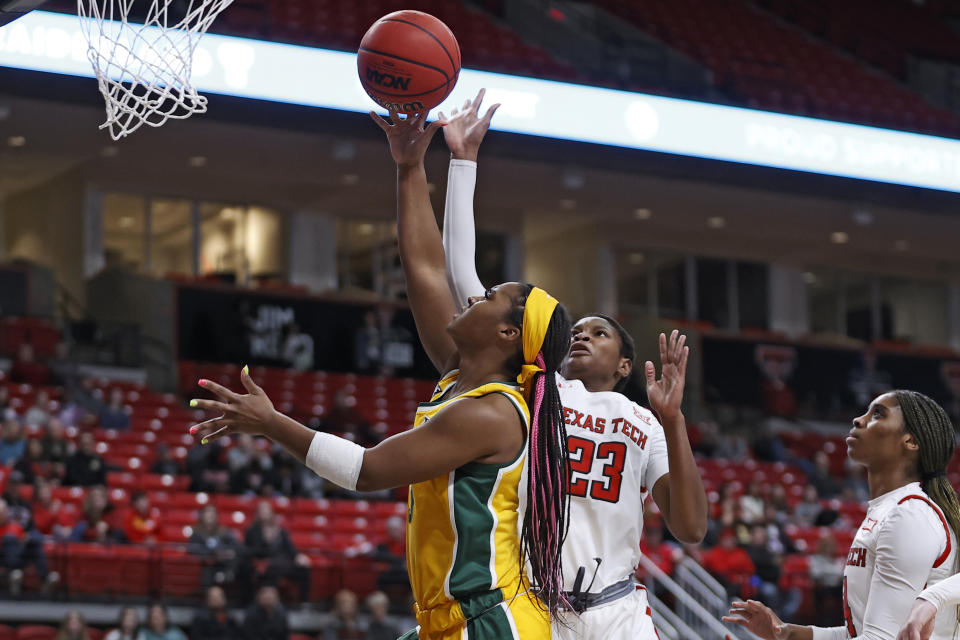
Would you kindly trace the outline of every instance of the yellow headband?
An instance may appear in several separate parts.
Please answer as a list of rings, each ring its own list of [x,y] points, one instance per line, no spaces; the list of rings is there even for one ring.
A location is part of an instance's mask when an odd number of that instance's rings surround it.
[[[523,387],[525,395],[529,393],[529,387],[535,374],[545,370],[534,362],[542,347],[545,336],[558,301],[538,287],[534,287],[531,291],[526,300],[524,311],[522,329],[522,336],[524,363],[516,381]]]

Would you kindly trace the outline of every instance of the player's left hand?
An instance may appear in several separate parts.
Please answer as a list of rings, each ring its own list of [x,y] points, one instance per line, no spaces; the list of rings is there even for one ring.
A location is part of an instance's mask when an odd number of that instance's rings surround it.
[[[392,157],[398,166],[411,167],[422,164],[428,147],[433,137],[439,128],[446,125],[444,121],[439,120],[427,123],[428,112],[423,112],[406,115],[403,119],[397,111],[390,111],[390,122],[371,110],[370,114],[375,123],[384,131],[387,137]]]
[[[685,345],[686,337],[674,329],[668,339],[662,332],[659,337],[659,344],[661,367],[661,378],[656,380],[656,370],[654,364],[650,361],[645,362],[648,401],[652,409],[659,414],[661,421],[673,419],[680,415],[684,389],[686,368],[690,348]]]
[[[905,622],[898,635],[896,640],[928,640],[932,635],[934,627],[937,610],[933,604],[926,600],[917,597],[914,602],[913,606],[906,622]]]
[[[234,392],[210,380],[202,379],[197,384],[215,395],[218,400],[192,399],[189,406],[219,413],[219,417],[210,419],[192,426],[188,432],[201,439],[201,444],[235,433],[247,433],[251,435],[268,435],[274,420],[278,415],[271,401],[260,387],[250,377],[248,367],[241,369],[241,382],[248,393],[243,395]]]

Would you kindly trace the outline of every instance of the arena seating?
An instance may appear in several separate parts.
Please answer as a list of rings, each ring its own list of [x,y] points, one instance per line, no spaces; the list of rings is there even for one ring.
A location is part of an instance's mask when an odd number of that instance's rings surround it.
[[[931,105],[884,74],[871,71],[858,61],[810,37],[797,28],[782,24],[773,17],[741,0],[655,0],[641,4],[620,2],[616,0],[594,0],[595,4],[648,32],[703,63],[713,70],[717,87],[742,100],[751,107],[951,136],[960,134],[960,123],[954,114]]]
[[[40,317],[17,316],[0,317],[0,355],[15,356],[20,345],[26,343],[33,345],[35,357],[42,360],[51,357],[54,352],[54,348],[61,338],[61,333],[52,320]]]
[[[848,52],[898,77],[905,77],[907,56],[912,55],[960,63],[960,36],[943,21],[934,8],[900,0],[849,0],[840,3],[823,0],[760,0],[760,5],[811,33],[841,47]]]
[[[374,22],[385,14],[404,9],[420,10],[439,16],[458,37],[464,66],[519,75],[537,76],[560,80],[576,80],[577,74],[570,65],[554,59],[543,50],[522,40],[514,31],[495,22],[483,12],[467,7],[458,1],[442,0],[376,0],[361,2],[345,2],[341,0],[272,0],[268,2],[249,0],[236,3],[214,24],[213,31],[306,45],[356,51],[365,32]]]

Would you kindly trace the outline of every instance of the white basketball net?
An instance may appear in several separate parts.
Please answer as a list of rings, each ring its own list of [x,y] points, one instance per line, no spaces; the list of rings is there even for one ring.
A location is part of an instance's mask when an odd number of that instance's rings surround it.
[[[205,113],[207,101],[190,83],[195,49],[200,39],[215,19],[234,0],[86,0],[78,0],[78,10],[88,46],[88,54],[98,81],[99,88],[106,101],[106,121],[99,127],[108,129],[114,141],[126,136],[145,124],[158,128],[169,119],[184,119],[195,113]],[[145,24],[128,23],[127,19],[135,4],[144,7],[150,2]],[[176,9],[179,21],[172,14],[172,9]]]

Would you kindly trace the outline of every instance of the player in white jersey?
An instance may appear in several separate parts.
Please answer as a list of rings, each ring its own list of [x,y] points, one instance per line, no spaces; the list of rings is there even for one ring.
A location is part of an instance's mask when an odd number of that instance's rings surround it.
[[[557,378],[567,428],[571,475],[568,490],[571,497],[569,526],[562,557],[565,590],[574,608],[553,621],[553,634],[556,639],[641,640],[658,638],[644,590],[634,583],[633,574],[639,562],[644,500],[651,492],[672,534],[683,542],[700,543],[708,525],[706,496],[690,447],[681,407],[688,348],[679,332],[660,336],[661,379],[657,380],[653,363],[645,363],[648,399],[664,424],[652,413],[620,393],[632,371],[634,352],[633,338],[612,318],[598,314],[580,319],[574,326],[570,349]],[[477,152],[497,105],[479,117],[483,91],[448,120],[443,133],[452,152],[444,225],[444,239],[451,290],[460,302],[485,289],[477,276],[474,261],[473,197]]]
[[[847,443],[849,459],[866,466],[871,497],[866,515],[849,550],[843,577],[844,625],[830,628],[807,627],[784,623],[768,608],[756,601],[735,602],[724,621],[737,623],[763,638],[773,640],[841,640],[849,638],[868,640],[893,640],[908,617],[913,600],[927,585],[935,585],[957,571],[957,531],[960,526],[960,501],[944,475],[955,448],[954,431],[945,412],[933,400],[917,392],[897,390],[883,394],[872,402],[866,414],[855,419]],[[937,616],[929,637],[941,640],[953,639],[958,629],[957,611],[946,609]]]

